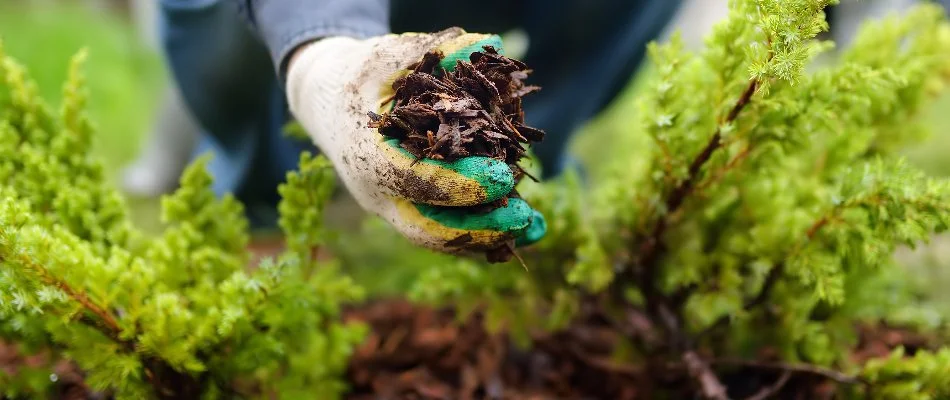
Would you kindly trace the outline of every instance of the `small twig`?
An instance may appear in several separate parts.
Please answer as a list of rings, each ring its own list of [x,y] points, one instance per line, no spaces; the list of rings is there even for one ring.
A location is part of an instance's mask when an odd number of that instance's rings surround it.
[[[784,371],[777,381],[773,385],[763,388],[755,394],[747,398],[746,400],[765,400],[774,396],[778,394],[787,383],[792,375],[792,371]]]
[[[809,240],[815,237],[818,231],[828,223],[830,218],[826,216],[820,219],[813,224],[808,230],[806,234]]]
[[[641,282],[648,286],[652,286],[657,271],[655,264],[662,252],[660,250],[662,238],[669,223],[667,216],[676,212],[693,190],[702,168],[712,156],[715,151],[721,147],[721,128],[717,128],[713,135],[702,150],[693,160],[690,164],[686,178],[670,192],[665,201],[665,215],[658,218],[646,235],[638,235],[638,256],[633,259],[634,264],[640,266],[639,276],[632,276],[637,273],[630,267],[624,269],[615,281],[618,283],[632,280]],[[728,114],[724,122],[728,123],[734,121],[749,102],[758,87],[758,80],[751,80],[742,94]],[[649,297],[653,294],[645,292],[644,297]]]
[[[630,377],[636,377],[640,375],[644,372],[642,368],[625,363],[620,363],[605,357],[599,357],[585,353],[577,343],[570,342],[567,346],[568,351],[575,357],[591,366],[602,370],[609,373],[613,373]]]
[[[870,385],[870,382],[860,377],[850,375],[830,369],[808,364],[794,364],[779,362],[770,362],[727,358],[710,360],[710,364],[720,366],[735,366],[753,368],[774,370],[793,373],[810,375],[833,381],[840,384],[855,384]]]
[[[519,165],[517,165],[517,167],[520,171],[522,173],[529,178],[535,182],[540,182],[540,180],[531,174],[527,172],[527,170]]]
[[[720,182],[728,172],[736,167],[740,164],[751,154],[752,148],[750,145],[746,145],[741,151],[724,166],[718,170],[716,172],[713,177],[699,184],[696,189],[698,191],[702,191],[714,184]]]
[[[701,392],[704,397],[708,399],[721,400],[728,400],[728,395],[725,387],[706,362],[701,359],[698,354],[693,351],[688,351],[681,356],[684,363],[690,376],[699,383]]]
[[[529,269],[524,260],[515,250],[513,246],[509,243],[506,243],[506,247],[510,252],[520,263],[523,267],[526,272],[530,270]]]

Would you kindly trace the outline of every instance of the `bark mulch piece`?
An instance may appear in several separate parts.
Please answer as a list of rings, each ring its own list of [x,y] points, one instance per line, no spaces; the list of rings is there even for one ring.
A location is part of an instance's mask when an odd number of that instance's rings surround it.
[[[919,350],[936,350],[940,345],[939,341],[934,337],[902,327],[882,323],[878,324],[866,324],[858,326],[858,344],[852,354],[852,360],[859,364],[871,359],[888,357],[897,347],[903,347],[906,356],[912,356]]]
[[[444,55],[439,52],[428,52],[421,61],[410,67],[411,73],[394,81],[394,107],[390,112],[380,115],[370,112],[371,125],[383,136],[399,140],[402,147],[419,159],[426,158],[449,161],[468,156],[484,156],[504,161],[518,171],[517,163],[526,154],[524,144],[541,141],[544,135],[543,131],[525,125],[521,98],[541,88],[523,84],[531,70],[522,62],[502,56],[491,46],[483,46],[484,52],[475,52],[470,55],[470,63],[459,59],[452,73],[439,67]]]

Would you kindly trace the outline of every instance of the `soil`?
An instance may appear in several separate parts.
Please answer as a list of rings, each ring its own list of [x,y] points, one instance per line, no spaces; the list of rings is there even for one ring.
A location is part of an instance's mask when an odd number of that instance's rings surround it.
[[[373,331],[353,357],[345,377],[352,389],[347,400],[390,399],[436,400],[497,399],[511,400],[652,399],[661,391],[673,399],[692,399],[700,397],[680,366],[658,363],[649,369],[613,362],[609,356],[621,341],[621,335],[592,309],[583,311],[584,316],[573,325],[555,334],[539,333],[532,335],[533,348],[529,350],[513,345],[505,333],[489,333],[483,327],[483,315],[477,311],[462,319],[450,308],[437,309],[415,305],[403,300],[380,300],[345,311],[345,320],[369,323]],[[857,361],[886,356],[896,346],[905,346],[911,353],[917,349],[933,347],[932,340],[926,336],[896,327],[878,324],[857,327],[860,339],[851,356]],[[782,374],[773,370],[740,366],[716,369],[732,398],[748,398],[775,384]],[[766,398],[789,399],[832,399],[835,393],[836,383],[813,375],[793,375],[776,395]],[[50,398],[73,400],[110,398],[90,391],[82,381],[82,374],[71,363],[59,361],[52,366],[59,379]],[[46,355],[24,357],[10,344],[0,343],[0,371],[11,373],[26,365],[49,365]],[[766,350],[760,355],[764,362],[772,358]],[[641,333],[649,332],[649,326],[641,326]]]

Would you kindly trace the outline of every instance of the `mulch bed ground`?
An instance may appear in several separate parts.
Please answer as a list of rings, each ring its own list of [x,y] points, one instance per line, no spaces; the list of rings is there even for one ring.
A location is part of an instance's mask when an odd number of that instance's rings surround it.
[[[22,368],[48,368],[50,372],[50,379],[55,379],[56,383],[49,397],[64,400],[73,400],[100,399],[104,397],[92,393],[84,382],[82,372],[73,364],[63,360],[51,362],[49,355],[45,352],[29,355],[22,354],[16,345],[0,340],[0,373],[9,376],[15,376]]]
[[[617,337],[614,331],[593,316],[559,333],[534,335],[534,349],[524,351],[513,345],[504,334],[489,334],[482,326],[482,316],[477,312],[461,322],[452,310],[417,306],[402,300],[382,300],[345,311],[345,319],[362,321],[372,326],[372,333],[354,355],[346,376],[353,390],[346,398],[351,400],[408,399],[420,400],[513,399],[523,400],[584,399],[652,399],[655,387],[676,398],[690,399],[698,397],[681,372],[659,370],[645,371],[610,361],[609,356]],[[857,361],[886,356],[895,346],[905,346],[910,352],[933,345],[926,336],[899,328],[877,325],[859,327],[859,343],[852,356]],[[721,377],[735,398],[749,398],[779,380],[780,373],[740,367]],[[52,398],[73,400],[108,398],[91,392],[82,381],[81,372],[68,362],[56,362],[52,368],[58,379]],[[791,377],[778,394],[768,398],[791,399],[831,399],[834,392],[835,384],[817,377],[804,375]],[[22,356],[11,344],[0,342],[0,371],[13,375],[21,367],[50,365],[47,355]]]
[[[519,349],[503,334],[491,335],[483,328],[481,315],[477,313],[460,322],[452,310],[420,307],[398,299],[378,302],[347,312],[347,319],[369,322],[373,332],[351,361],[348,378],[353,388],[348,400],[390,399],[653,399],[657,388],[673,398],[691,399],[699,398],[682,370],[654,368],[648,371],[610,361],[610,355],[619,339],[617,331],[598,318],[595,310],[569,328],[555,334],[538,334],[533,336],[533,347],[530,351]],[[918,333],[884,325],[858,327],[859,341],[852,356],[857,361],[883,357],[898,346],[904,346],[912,354],[916,349],[933,347],[931,339]],[[756,398],[782,378],[782,372],[756,367],[738,367],[723,370],[721,378],[734,398]],[[802,374],[788,377],[781,390],[764,398],[795,399],[832,399],[835,393],[835,383],[817,376]]]

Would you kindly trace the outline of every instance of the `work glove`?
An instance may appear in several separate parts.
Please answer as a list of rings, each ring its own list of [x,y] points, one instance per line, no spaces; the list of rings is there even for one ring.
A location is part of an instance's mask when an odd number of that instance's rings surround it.
[[[426,159],[418,161],[394,139],[387,139],[370,126],[368,112],[383,113],[391,108],[392,81],[410,72],[406,69],[431,50],[440,50],[445,56],[441,66],[451,72],[458,59],[468,60],[469,55],[489,44],[501,51],[501,39],[496,35],[474,34],[454,28],[432,34],[414,33],[382,36],[361,40],[344,37],[330,37],[304,45],[296,51],[289,62],[286,86],[290,109],[298,121],[333,164],[348,190],[363,208],[382,217],[413,243],[445,253],[471,253],[499,248],[514,238],[518,245],[530,244],[543,236],[546,228],[543,217],[520,198],[509,199],[506,205],[486,213],[476,207],[504,198],[514,189],[514,174],[505,162],[485,157],[468,157],[449,162]]]

